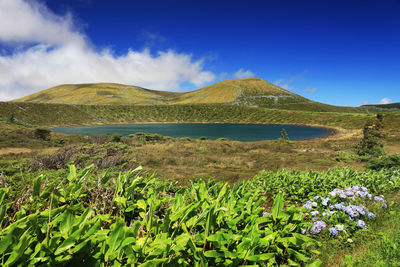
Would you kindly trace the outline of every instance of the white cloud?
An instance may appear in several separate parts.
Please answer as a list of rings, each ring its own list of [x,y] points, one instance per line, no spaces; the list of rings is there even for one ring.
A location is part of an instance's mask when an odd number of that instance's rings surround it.
[[[289,84],[286,80],[282,78],[283,79],[280,79],[274,82],[274,84],[286,90],[294,90],[294,87],[290,85]]]
[[[11,0],[0,0],[0,43],[15,46],[23,45],[23,49],[16,49],[10,54],[0,54],[0,100],[8,100],[20,97],[56,85],[66,83],[112,82],[131,84],[153,89],[179,91],[182,83],[190,83],[198,87],[213,81],[216,76],[212,73],[203,69],[204,60],[193,60],[191,54],[179,53],[172,50],[157,52],[155,56],[147,49],[140,51],[129,50],[124,54],[116,57],[110,49],[97,49],[90,44],[87,37],[76,29],[70,15],[60,16],[54,14],[43,5],[35,1]]]
[[[388,98],[384,98],[380,100],[379,104],[388,104],[392,103],[392,99]]]
[[[245,70],[241,68],[242,69],[240,69],[233,74],[233,77],[237,79],[248,78],[256,77],[255,76],[255,75],[252,71],[248,70]]]
[[[301,90],[304,92],[310,93],[314,93],[318,90],[314,87],[311,87],[309,86]]]
[[[306,87],[301,89],[299,88],[295,88],[292,84],[295,80],[302,77],[306,72],[305,70],[304,72],[297,75],[293,76],[288,79],[286,79],[282,78],[275,81],[274,84],[286,90],[291,91],[298,91],[308,93],[315,93],[317,90],[317,88],[309,86]]]

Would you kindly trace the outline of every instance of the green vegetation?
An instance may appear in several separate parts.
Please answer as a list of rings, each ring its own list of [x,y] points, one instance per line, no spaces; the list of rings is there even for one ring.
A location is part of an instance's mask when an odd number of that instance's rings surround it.
[[[396,111],[400,110],[400,103],[393,103],[389,104],[385,104],[369,105],[367,105],[361,106],[367,109],[371,109],[375,111],[390,111],[388,110]]]
[[[280,139],[286,142],[290,141],[289,140],[288,134],[287,133],[285,129],[283,127],[281,131],[281,135]]]
[[[375,120],[368,120],[365,125],[363,129],[363,137],[361,141],[358,145],[358,151],[357,151],[359,155],[365,155],[377,157],[385,154],[383,147],[383,140],[382,140],[384,136],[382,132],[383,124],[383,117],[380,113]]]
[[[28,125],[45,126],[70,125],[77,124],[97,124],[159,122],[219,122],[242,123],[272,123],[307,124],[346,128],[349,129],[361,128],[365,123],[368,118],[372,118],[374,115],[362,113],[341,113],[319,112],[287,110],[260,108],[237,106],[218,104],[184,105],[135,106],[125,105],[75,105],[53,104],[25,103],[0,102],[0,113],[5,121],[10,114],[15,114],[15,118]]]
[[[103,172],[94,175],[90,166],[79,171],[71,164],[65,177],[55,177],[44,172],[33,181],[26,194],[18,199],[13,198],[13,187],[1,188],[0,207],[2,214],[0,238],[2,262],[5,266],[23,263],[56,265],[63,264],[93,264],[114,265],[133,264],[200,265],[207,266],[224,265],[235,266],[246,264],[304,264],[316,255],[320,237],[316,235],[305,235],[301,233],[303,228],[310,229],[313,223],[306,220],[305,208],[289,206],[284,208],[283,199],[287,198],[291,204],[312,197],[338,185],[349,186],[356,184],[370,186],[374,193],[390,192],[399,188],[396,178],[383,171],[377,172],[360,173],[350,170],[337,170],[326,173],[288,172],[273,174],[262,173],[252,180],[239,183],[232,188],[226,184],[196,180],[188,187],[178,187],[172,182],[160,182],[156,177],[137,175],[134,170],[118,174]],[[280,187],[285,190],[283,194],[269,184],[274,181],[280,181],[283,176],[290,183]],[[267,205],[270,194],[274,196],[272,206]],[[3,176],[4,183],[12,182],[10,178]],[[327,188],[320,188],[322,178]],[[301,194],[297,193],[299,188],[306,188]]]

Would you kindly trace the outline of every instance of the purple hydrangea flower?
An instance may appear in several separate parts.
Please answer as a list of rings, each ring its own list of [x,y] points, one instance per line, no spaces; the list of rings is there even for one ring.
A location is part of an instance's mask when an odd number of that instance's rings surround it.
[[[362,198],[364,198],[369,194],[367,192],[361,191],[357,191],[356,194]]]
[[[322,204],[323,206],[327,206],[329,201],[332,200],[328,197],[326,198],[322,198]]]
[[[362,191],[367,192],[368,192],[368,189],[367,188],[362,186],[361,189]]]
[[[335,227],[331,227],[328,229],[332,235],[336,236],[338,233],[337,229]]]
[[[356,185],[357,186],[354,186],[353,185],[352,190],[357,191],[361,190],[360,189],[360,187]]]
[[[306,202],[303,206],[304,207],[308,210],[311,210],[312,208],[312,201],[310,200]]]
[[[354,196],[354,192],[351,190],[346,190],[345,193],[346,196],[353,197]]]
[[[323,211],[322,216],[325,217],[329,218],[330,217],[330,213],[326,212],[324,212]]]
[[[364,221],[363,220],[359,220],[356,222],[356,226],[359,228],[363,229],[367,229],[367,227]]]
[[[356,206],[350,205],[346,207],[344,207],[343,211],[351,217],[354,218],[354,217],[358,217],[359,215],[359,213],[355,207]]]
[[[327,225],[326,224],[324,221],[318,220],[320,221],[315,221],[313,225],[310,230],[311,235],[312,234],[316,234],[320,233],[323,229],[325,229]]]
[[[334,204],[334,208],[338,210],[343,210],[344,209],[343,202],[342,203],[336,204]]]

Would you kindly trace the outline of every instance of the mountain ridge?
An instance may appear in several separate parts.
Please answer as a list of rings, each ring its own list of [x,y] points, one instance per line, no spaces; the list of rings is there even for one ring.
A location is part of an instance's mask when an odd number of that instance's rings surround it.
[[[269,108],[302,110],[315,111],[346,112],[362,112],[363,108],[333,106],[331,105],[316,102],[284,89],[274,84],[262,79],[256,78],[247,78],[245,79],[235,79],[222,81],[190,92],[174,92],[154,90],[132,85],[127,85],[115,83],[96,83],[74,84],[66,84],[55,86],[21,98],[10,101],[13,102],[26,102],[41,103],[64,104],[80,104],[101,105],[116,104],[139,105],[165,105],[188,104],[224,104],[244,106],[253,106]]]

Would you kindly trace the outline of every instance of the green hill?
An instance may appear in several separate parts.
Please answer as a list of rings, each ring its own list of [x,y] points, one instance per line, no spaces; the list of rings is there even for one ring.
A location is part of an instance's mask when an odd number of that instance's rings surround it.
[[[279,87],[262,79],[253,78],[245,79],[226,80],[194,91],[182,93],[152,90],[135,86],[110,83],[78,84],[69,84],[56,86],[22,98],[11,101],[14,102],[23,102],[44,103],[67,104],[102,105],[106,104],[121,105],[127,104],[132,105],[165,105],[188,104],[224,104],[244,106],[254,106],[281,109],[300,110],[328,112],[363,112],[364,108],[344,107],[333,106],[313,101]]]
[[[164,105],[87,105],[65,104],[33,103],[21,102],[0,102],[0,120],[7,120],[12,113],[17,122],[37,126],[49,126],[83,124],[93,125],[94,124],[117,124],[159,122],[214,122],[237,123],[279,123],[321,125],[345,128],[349,129],[360,128],[364,125],[366,119],[372,118],[375,114],[357,113],[319,112],[261,108],[220,104],[198,104]]]
[[[375,111],[375,110],[380,111],[396,111],[400,110],[400,103],[393,103],[389,104],[382,104],[370,105],[366,105],[360,106],[366,109],[371,109]]]

